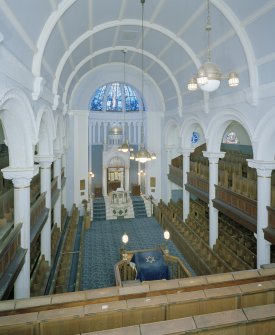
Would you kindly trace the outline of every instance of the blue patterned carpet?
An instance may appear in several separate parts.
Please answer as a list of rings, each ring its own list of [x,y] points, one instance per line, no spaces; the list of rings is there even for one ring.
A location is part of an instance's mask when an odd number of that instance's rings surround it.
[[[84,244],[81,290],[85,290],[106,287],[115,286],[114,266],[120,259],[119,250],[122,245],[121,238],[124,233],[128,233],[129,241],[126,248],[129,250],[153,248],[164,244],[163,232],[162,228],[155,219],[146,217],[147,218],[132,219],[114,220],[96,221],[92,223],[90,229],[85,231]],[[187,263],[183,256],[178,250],[173,243],[169,239],[168,244],[170,254],[176,256],[180,257],[189,268],[191,272],[194,272]]]

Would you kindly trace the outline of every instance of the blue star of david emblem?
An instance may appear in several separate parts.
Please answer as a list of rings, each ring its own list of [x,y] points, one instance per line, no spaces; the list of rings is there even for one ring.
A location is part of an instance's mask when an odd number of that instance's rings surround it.
[[[155,262],[155,260],[153,256],[149,256],[147,257],[146,258],[146,263],[151,263]]]

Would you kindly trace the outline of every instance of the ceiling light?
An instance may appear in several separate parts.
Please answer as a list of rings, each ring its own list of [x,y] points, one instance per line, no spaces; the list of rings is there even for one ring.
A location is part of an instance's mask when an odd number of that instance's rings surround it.
[[[187,86],[188,90],[193,91],[197,90],[199,86],[199,88],[204,91],[208,92],[212,92],[218,89],[220,85],[221,79],[228,79],[228,83],[230,87],[234,87],[239,85],[239,78],[236,72],[230,72],[229,75],[224,77],[219,67],[215,64],[211,62],[210,41],[210,33],[212,28],[210,20],[210,4],[209,0],[207,0],[207,6],[208,12],[206,29],[208,37],[208,47],[207,51],[208,55],[208,61],[199,68],[197,74],[190,79]]]

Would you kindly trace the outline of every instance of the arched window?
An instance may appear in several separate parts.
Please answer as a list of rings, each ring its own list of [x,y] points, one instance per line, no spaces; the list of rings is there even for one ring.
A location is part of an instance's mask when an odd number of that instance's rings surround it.
[[[140,108],[144,108],[142,99],[135,89],[133,89],[130,85],[117,82],[113,82],[102,86],[96,90],[90,101],[89,110],[94,111],[99,111],[120,112],[124,111],[129,112],[134,111],[138,111],[143,110]]]

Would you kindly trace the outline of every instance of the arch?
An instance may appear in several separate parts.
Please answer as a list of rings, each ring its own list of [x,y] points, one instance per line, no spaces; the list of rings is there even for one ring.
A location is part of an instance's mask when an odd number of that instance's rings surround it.
[[[252,129],[249,125],[247,121],[238,110],[232,109],[225,109],[217,113],[211,120],[208,126],[206,133],[207,151],[214,152],[220,152],[220,147],[222,142],[223,136],[225,131],[232,121],[235,121],[242,125],[242,126],[246,131],[249,137],[252,144],[252,149],[254,154],[253,143],[251,139],[253,138],[252,133]]]
[[[65,132],[64,121],[62,116],[58,114],[55,119],[56,131],[56,136],[54,142],[54,152],[58,154],[59,153],[63,153],[65,146]]]
[[[66,83],[65,88],[62,99],[63,104],[67,104],[67,100],[68,92],[70,85],[74,77],[84,64],[88,62],[95,57],[96,57],[110,51],[119,50],[119,51],[124,48],[121,46],[114,47],[116,48],[110,47],[99,50],[83,59],[75,68],[73,72],[70,75]],[[181,91],[177,81],[169,68],[160,60],[150,53],[143,51],[144,55],[151,59],[161,67],[166,73],[175,87],[178,103],[178,109],[180,113],[183,105]],[[133,47],[127,47],[127,51],[133,51],[141,54],[142,50],[141,49],[137,49]],[[98,68],[104,66],[103,65],[94,68],[87,72],[82,77],[86,76],[94,71]],[[160,90],[156,82],[145,72],[146,77],[149,77],[151,82],[153,82],[155,87],[156,87]],[[82,79],[80,77],[78,84],[79,86]],[[137,68],[140,72],[140,68],[133,66],[133,68]],[[56,91],[54,94],[57,94],[57,86]],[[127,65],[128,69],[131,66]]]
[[[248,36],[237,17],[227,4],[222,0],[211,0],[211,3],[219,10],[232,26],[242,45],[246,56],[250,75],[250,84],[252,91],[252,98],[254,102],[257,98],[258,78],[258,73],[254,66],[255,62],[255,56]],[[57,11],[52,13],[45,24],[44,28],[39,37],[37,44],[38,52],[34,55],[32,67],[33,75],[40,76],[41,72],[41,68],[44,50],[52,31],[63,14],[73,5],[76,0],[63,0],[58,6]],[[55,72],[56,74],[56,82],[59,82],[60,75],[67,59],[76,47],[86,39],[99,31],[117,26],[130,25],[136,25],[140,26],[140,20],[129,20],[114,21],[102,24],[87,32],[78,38],[68,49],[64,54]],[[199,60],[196,55],[190,47],[175,34],[168,30],[158,25],[145,21],[143,26],[148,28],[153,29],[169,37],[181,46],[189,56],[198,68],[201,65]],[[54,94],[56,94],[54,88],[53,90]]]
[[[9,150],[9,163],[10,167],[22,168],[33,166],[34,147],[38,140],[36,125],[32,108],[29,100],[23,91],[18,88],[12,88],[4,93],[0,100],[0,116],[5,134],[5,140]]]
[[[275,133],[274,125],[275,119],[274,117],[275,113],[275,106],[263,116],[260,120],[254,132],[253,143],[255,144],[255,148],[254,159],[258,160],[271,161],[275,161],[275,151],[273,143],[274,143]]]
[[[76,85],[73,91],[70,95],[71,98],[69,104],[70,109],[87,109],[87,104],[89,100],[91,95],[91,91],[95,91],[97,87],[111,81],[116,81],[120,79],[119,74],[122,80],[121,64],[119,67],[117,62],[116,64],[103,65],[96,67],[88,72],[82,77],[81,84]],[[153,79],[145,74],[144,89],[144,93],[143,100],[146,106],[146,110],[153,111],[164,112],[165,108],[163,96],[162,95],[160,89],[156,83],[151,80]],[[139,88],[141,83],[140,80],[141,76],[137,75],[137,71],[136,70],[140,71],[140,68],[132,66],[127,66],[127,82],[140,92]],[[87,101],[83,106],[80,106],[80,101],[84,102]],[[150,80],[145,80],[148,78]]]
[[[48,156],[53,155],[53,143],[54,139],[56,136],[56,129],[52,111],[48,106],[42,106],[38,111],[37,117],[36,119],[36,123],[38,131],[39,156],[40,155],[44,155]]]
[[[258,74],[258,69],[256,65],[257,64],[254,51],[249,38],[243,27],[242,23],[240,21],[234,13],[226,3],[222,0],[210,0],[215,7],[224,15],[231,25],[235,31],[243,47],[248,65],[250,79],[250,83],[252,100],[251,103],[256,104],[258,99],[257,95],[259,83]]]
[[[191,141],[191,138],[194,130],[200,128],[202,132],[202,134],[205,138],[205,128],[202,126],[201,121],[199,118],[193,115],[191,115],[185,119],[181,128],[180,135],[181,140],[181,144],[184,149],[189,149],[193,148]]]
[[[180,145],[180,130],[177,122],[173,119],[170,120],[169,120],[165,123],[164,136],[164,145],[167,146],[175,146],[177,149]]]

